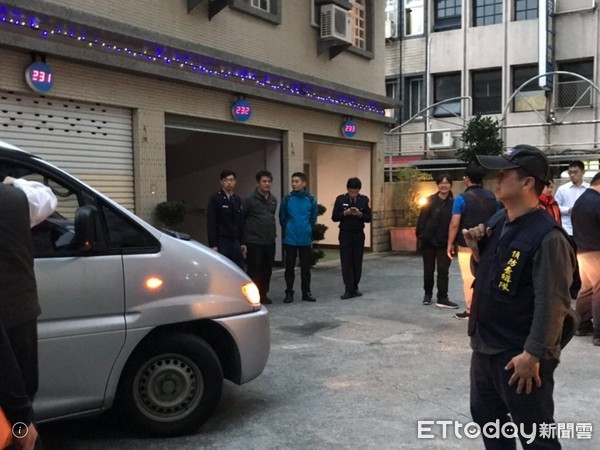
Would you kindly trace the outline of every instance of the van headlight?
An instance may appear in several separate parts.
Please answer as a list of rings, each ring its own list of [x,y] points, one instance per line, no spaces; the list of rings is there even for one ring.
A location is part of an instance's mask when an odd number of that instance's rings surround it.
[[[260,294],[256,285],[252,282],[242,285],[242,291],[246,299],[251,305],[256,307],[260,305]]]

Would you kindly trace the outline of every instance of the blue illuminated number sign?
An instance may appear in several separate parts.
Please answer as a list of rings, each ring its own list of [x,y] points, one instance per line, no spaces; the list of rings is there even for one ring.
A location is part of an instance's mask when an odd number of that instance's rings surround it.
[[[232,107],[232,114],[235,120],[243,122],[247,121],[251,117],[252,113],[252,108],[249,102],[242,100],[235,102]]]
[[[346,120],[342,125],[342,134],[343,136],[348,138],[352,138],[356,135],[357,131],[357,126],[355,122],[351,120]]]
[[[53,87],[54,81],[54,75],[50,67],[44,63],[40,62],[36,62],[28,66],[25,73],[27,82],[31,89],[37,92],[48,92]]]

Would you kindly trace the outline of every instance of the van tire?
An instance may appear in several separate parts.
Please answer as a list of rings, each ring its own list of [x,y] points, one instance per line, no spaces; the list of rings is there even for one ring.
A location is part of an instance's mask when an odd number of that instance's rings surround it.
[[[223,382],[223,374],[220,362],[213,349],[201,338],[192,334],[175,333],[154,338],[142,344],[127,364],[119,387],[118,402],[122,409],[118,412],[136,426],[155,435],[164,436],[173,436],[195,431],[210,417],[221,397]]]

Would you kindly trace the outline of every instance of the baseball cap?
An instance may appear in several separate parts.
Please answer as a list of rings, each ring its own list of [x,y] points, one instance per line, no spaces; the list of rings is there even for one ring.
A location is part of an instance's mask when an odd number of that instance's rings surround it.
[[[477,155],[478,162],[485,168],[491,170],[511,169],[522,168],[531,176],[539,180],[544,182],[550,178],[549,160],[543,152],[537,148],[529,145],[522,144],[514,147],[508,150],[502,155],[497,156],[485,155]]]

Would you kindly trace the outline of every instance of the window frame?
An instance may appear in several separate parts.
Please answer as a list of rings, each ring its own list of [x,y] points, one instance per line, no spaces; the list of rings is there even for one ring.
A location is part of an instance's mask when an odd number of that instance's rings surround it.
[[[404,77],[404,111],[403,120],[409,120],[415,114],[426,106],[426,101],[427,101],[425,89],[425,78],[424,74],[413,74]],[[412,87],[414,82],[420,84],[419,89],[418,110],[413,111],[413,91]],[[413,121],[416,122],[424,120],[424,116],[418,116]]]
[[[471,71],[471,87],[472,109],[472,115],[485,115],[502,114],[502,68],[492,68],[488,69]],[[498,74],[497,84],[498,82],[499,95],[476,96],[476,77],[485,75],[488,74]],[[481,109],[477,108],[478,101],[492,99],[497,97],[498,101],[497,109]],[[488,92],[490,91],[488,81]]]
[[[518,21],[531,20],[539,18],[539,0],[534,0],[535,8],[528,8],[527,5],[528,0],[513,0],[513,20]],[[525,2],[525,7],[521,10],[518,9],[518,2]],[[525,14],[525,18],[518,18],[518,14],[523,11]],[[531,11],[535,11],[535,16],[529,17]]]
[[[583,76],[593,83],[594,81],[594,58],[585,58],[574,60],[557,61],[558,70],[564,70],[576,73]],[[560,90],[562,85],[566,83],[578,82],[585,83],[578,78],[573,79],[575,80],[565,80],[566,75],[558,75],[555,90],[555,108],[570,108],[574,106],[571,104],[561,104],[560,100],[561,100]],[[564,66],[582,65],[583,64],[589,64],[589,78],[586,74],[573,70],[566,70],[570,67],[565,68]],[[589,104],[579,104],[574,108],[586,108],[593,107],[594,104],[593,99],[593,93],[591,90],[590,93]]]
[[[511,96],[520,87],[523,82],[533,77],[535,75],[525,77],[521,76],[517,77],[515,72],[521,70],[528,70],[538,76],[539,69],[537,64],[529,64],[525,65],[511,66]],[[544,97],[544,102],[547,101],[546,96],[546,91],[540,87],[537,83],[538,80],[534,80],[531,84],[524,87],[520,92],[529,94],[523,96],[525,97],[539,98],[540,97]],[[530,112],[534,111],[527,103],[527,109],[517,109],[517,103],[518,96],[515,96],[512,101],[511,110],[513,113]],[[517,78],[523,79],[516,83]]]
[[[270,12],[265,11],[252,5],[252,0],[231,0],[230,8],[234,10],[242,12],[273,24],[280,25],[282,22],[282,17],[281,12],[282,8],[281,3],[282,0],[266,0],[269,2]]]
[[[400,0],[404,2],[403,3],[403,25],[402,29],[403,37],[409,37],[422,36],[425,32],[425,0]],[[421,20],[419,24],[417,21],[417,29],[420,25],[420,31],[413,33],[408,33],[407,27],[412,23],[409,19],[408,11],[412,11],[415,7],[421,9]],[[416,5],[412,5],[412,3],[417,3]]]
[[[386,97],[398,101],[400,100],[401,93],[400,78],[400,74],[396,75],[390,75],[386,76],[385,81],[386,93]],[[394,118],[398,121],[400,120],[400,105],[392,108],[386,109],[386,116]],[[391,98],[388,94],[388,88],[390,85],[392,88],[392,95]],[[388,115],[388,111],[392,113],[391,115]]]
[[[460,97],[462,90],[462,76],[461,72],[451,72],[445,73],[433,74],[433,104],[443,100],[455,97]],[[437,118],[454,117],[456,116],[448,111],[453,107],[457,110],[456,113],[458,116],[462,116],[462,105],[460,100],[456,102],[447,103],[437,107],[432,111],[432,116]],[[458,85],[458,90],[457,95],[451,95],[441,98],[438,91],[438,83],[444,78],[449,78],[452,77],[457,77]]]
[[[451,8],[456,12],[458,7],[459,13],[449,16],[444,15],[442,19],[439,16],[440,11],[450,10],[450,7],[446,7],[445,4],[447,0],[435,0],[433,6],[433,14],[434,18],[433,23],[433,31],[447,31],[462,28],[462,9],[463,7],[462,0],[455,0],[455,5]],[[444,8],[440,7],[441,2],[444,2]],[[456,2],[460,2],[460,6],[456,6]]]
[[[498,24],[503,22],[503,4],[504,0],[472,0],[472,26],[475,27],[486,26]],[[489,6],[493,6],[494,10],[493,14],[489,14],[485,13],[481,16],[478,16],[477,12],[480,7],[485,11]],[[477,24],[478,19],[484,19],[489,17],[492,17],[494,21],[491,23],[483,23]],[[495,11],[497,6],[500,6],[500,12],[499,14]],[[479,6],[478,3],[483,1],[483,5]]]

